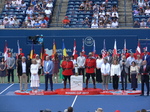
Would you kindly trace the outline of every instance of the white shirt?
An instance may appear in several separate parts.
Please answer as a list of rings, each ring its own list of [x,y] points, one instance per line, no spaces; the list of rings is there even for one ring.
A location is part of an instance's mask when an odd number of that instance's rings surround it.
[[[141,22],[140,25],[140,27],[146,27],[146,22]]]
[[[95,25],[94,22],[91,26],[91,28],[98,28],[98,24],[96,23]]]
[[[37,64],[40,69],[41,67],[41,59],[36,59]]]
[[[45,10],[45,14],[51,14],[51,10],[49,9],[47,10]]]
[[[70,61],[74,62],[73,63],[75,66],[77,63],[77,61],[75,59]]]
[[[84,67],[85,63],[85,57],[83,56],[79,56],[77,59],[77,63],[78,67]]]
[[[53,7],[53,4],[51,3],[49,3],[45,6],[50,8]]]
[[[119,18],[118,13],[116,12],[112,12],[112,16],[113,18],[116,13],[116,17]]]
[[[31,74],[31,75],[36,74],[38,75],[38,64],[31,64],[30,70]]]
[[[97,59],[96,62],[96,66],[97,68],[101,68],[101,67],[103,63],[103,59]]]
[[[32,15],[33,13],[33,11],[32,10],[28,10],[27,9],[26,14]]]
[[[108,74],[109,76],[110,70],[110,64],[108,63],[105,64],[104,62],[101,67],[101,73],[104,74]]]
[[[146,9],[145,12],[146,15],[149,15],[150,14],[150,10],[148,9]]]
[[[111,76],[115,76],[113,75],[117,74],[115,75],[120,76],[121,72],[119,63],[118,65],[116,65],[112,64],[111,67]]]
[[[111,27],[113,28],[117,28],[118,24],[118,22],[112,22]]]
[[[24,62],[22,62],[22,73],[26,73],[26,63]]]
[[[134,60],[135,62],[135,58],[130,56],[130,57],[127,58],[127,62],[126,62],[129,67]]]

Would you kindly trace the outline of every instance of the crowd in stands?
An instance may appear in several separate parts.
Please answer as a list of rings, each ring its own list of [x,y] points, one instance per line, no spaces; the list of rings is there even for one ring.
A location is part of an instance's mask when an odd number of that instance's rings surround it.
[[[4,6],[2,14],[0,16],[0,25],[4,25],[5,28],[38,28],[47,28],[50,21],[51,16],[53,11],[53,7],[55,3],[55,0],[6,0],[5,2],[5,6]]]
[[[133,17],[134,23],[133,27],[136,28],[149,28],[150,26],[150,0],[133,0],[133,7],[132,5],[133,9]]]
[[[63,21],[64,27],[69,28],[67,27],[75,28],[73,27],[86,28],[118,28],[119,24],[118,23],[118,17],[119,19],[118,12],[118,1],[116,0],[111,0],[107,1],[103,0],[81,0],[73,1],[75,0],[70,0],[68,4],[68,9],[66,15],[68,17],[69,21],[69,23],[65,24]]]

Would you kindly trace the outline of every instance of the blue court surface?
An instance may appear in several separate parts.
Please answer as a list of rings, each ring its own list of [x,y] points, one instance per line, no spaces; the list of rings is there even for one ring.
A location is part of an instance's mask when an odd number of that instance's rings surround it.
[[[150,96],[129,95],[116,96],[114,95],[90,95],[86,96],[74,95],[39,95],[31,96],[33,95],[26,96],[28,95],[15,95],[14,92],[15,91],[19,89],[19,84],[0,84],[0,112],[39,112],[40,110],[49,109],[53,112],[57,112],[59,111],[63,112],[67,107],[71,106],[74,108],[74,112],[95,112],[95,111],[98,107],[103,108],[104,112],[114,112],[115,110],[119,110],[122,112],[135,112],[142,109],[150,110]],[[54,89],[63,88],[63,84],[54,84]],[[44,89],[44,84],[40,84],[40,88],[38,89]],[[97,84],[97,88],[102,88],[102,84]],[[112,84],[109,84],[109,89],[112,89]],[[93,87],[92,84],[89,84],[89,87]],[[130,84],[128,84],[128,89],[130,89]],[[140,85],[139,83],[138,90],[140,90]],[[121,90],[121,85],[120,88]]]

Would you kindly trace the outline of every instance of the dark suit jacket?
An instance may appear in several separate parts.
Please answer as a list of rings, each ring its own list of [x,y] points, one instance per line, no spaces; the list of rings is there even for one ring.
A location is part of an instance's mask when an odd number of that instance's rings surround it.
[[[22,61],[18,61],[18,75],[21,76],[22,76]],[[27,62],[25,62],[26,64],[26,74],[29,75],[27,74],[28,70]]]
[[[28,70],[27,68],[27,74],[31,73],[30,72],[30,67],[32,63],[30,58],[28,61],[28,59],[26,60],[27,66]]]
[[[144,72],[143,66],[143,64],[140,68],[139,73],[149,73],[150,71],[150,66],[148,65],[146,65],[146,68]]]
[[[147,63],[147,65],[150,65],[150,55],[147,55],[146,59]],[[145,54],[142,59],[145,60]]]

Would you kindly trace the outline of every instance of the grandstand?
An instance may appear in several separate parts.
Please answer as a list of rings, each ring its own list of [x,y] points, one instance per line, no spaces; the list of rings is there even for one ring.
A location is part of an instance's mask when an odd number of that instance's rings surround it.
[[[0,24],[2,28],[48,28],[52,27],[63,28],[116,28],[129,27],[133,26],[133,21],[138,20],[141,18],[148,18],[148,15],[141,15],[139,18],[139,15],[133,15],[133,19],[132,16],[132,9],[134,10],[138,5],[131,2],[133,1],[129,0],[98,0],[86,0],[88,1],[80,0],[50,0],[50,3],[47,2],[47,0],[42,1],[38,0],[17,0],[17,2],[16,2],[9,0],[1,0],[1,4],[0,9],[1,13],[0,16]],[[67,16],[70,21],[70,23],[66,25],[63,25],[62,22],[65,16]]]

